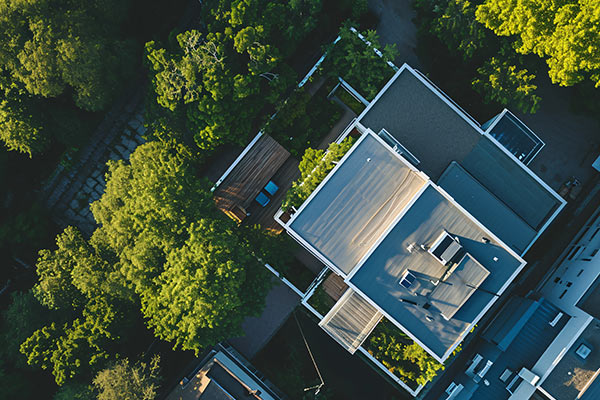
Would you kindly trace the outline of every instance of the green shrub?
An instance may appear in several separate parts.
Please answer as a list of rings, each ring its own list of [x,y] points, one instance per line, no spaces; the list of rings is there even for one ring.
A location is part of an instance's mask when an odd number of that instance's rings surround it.
[[[443,369],[443,365],[434,359],[416,343],[396,327],[389,321],[384,319],[378,325],[366,341],[367,351],[384,365],[391,372],[407,383],[414,383],[415,385],[424,385],[437,375],[438,370]]]
[[[299,207],[310,195],[334,167],[337,161],[339,161],[352,146],[355,140],[351,137],[348,137],[340,143],[331,143],[326,152],[323,150],[307,149],[299,166],[301,176],[298,181],[292,183],[292,186],[286,194],[282,204],[282,209],[286,211],[293,207]]]

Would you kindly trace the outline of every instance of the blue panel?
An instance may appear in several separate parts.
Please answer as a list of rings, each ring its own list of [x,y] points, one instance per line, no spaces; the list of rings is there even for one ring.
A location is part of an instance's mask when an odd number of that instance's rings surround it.
[[[277,192],[279,188],[273,181],[269,181],[265,187],[264,186],[264,190],[272,196]]]
[[[270,201],[270,199],[262,192],[260,192],[255,199],[261,206],[265,207]]]

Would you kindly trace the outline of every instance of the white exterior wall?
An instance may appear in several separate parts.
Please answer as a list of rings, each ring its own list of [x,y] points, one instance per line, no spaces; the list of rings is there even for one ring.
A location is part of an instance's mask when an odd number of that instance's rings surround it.
[[[585,225],[574,240],[557,261],[558,267],[554,273],[541,289],[542,295],[547,299],[569,314],[574,315],[578,313],[577,303],[600,274],[600,216],[597,212]]]

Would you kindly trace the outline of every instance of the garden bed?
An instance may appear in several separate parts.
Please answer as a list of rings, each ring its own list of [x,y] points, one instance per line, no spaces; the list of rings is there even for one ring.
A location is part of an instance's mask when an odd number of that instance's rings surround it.
[[[324,317],[335,304],[337,302],[323,290],[322,281],[321,284],[317,287],[315,291],[309,299],[308,304],[312,306],[316,310]]]
[[[371,334],[365,341],[362,346],[376,359],[382,364],[393,374],[414,390],[420,385],[424,385],[436,376],[438,371],[445,367],[434,359],[416,343],[388,320],[384,318],[376,327]]]
[[[285,195],[282,205],[282,209],[286,211],[293,207],[298,208],[304,202],[335,166],[340,159],[345,155],[355,142],[355,138],[349,136],[340,143],[331,143],[326,152],[322,150],[307,149],[300,164],[301,177],[296,181],[292,183],[292,186]]]
[[[332,90],[326,81],[312,97],[305,86],[293,92],[278,110],[276,116],[265,125],[265,132],[273,137],[295,157],[299,158],[307,148],[319,146],[320,142],[342,117],[343,109],[340,105],[326,98],[329,91],[326,89]]]
[[[360,115],[366,107],[363,103],[359,101],[352,95],[341,85],[335,90],[335,95],[338,99],[352,110],[355,114]]]

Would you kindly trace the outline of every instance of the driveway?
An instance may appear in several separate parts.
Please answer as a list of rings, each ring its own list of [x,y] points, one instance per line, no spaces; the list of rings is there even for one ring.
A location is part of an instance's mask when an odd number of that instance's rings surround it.
[[[247,317],[241,325],[246,335],[241,337],[230,339],[228,342],[247,359],[253,358],[268,342],[277,331],[300,302],[300,298],[297,294],[275,277],[273,277],[275,284],[270,291],[266,298],[266,305],[260,317]]]
[[[407,63],[413,67],[420,69],[421,65],[415,53],[416,43],[416,35],[417,29],[412,20],[416,14],[412,7],[412,1],[408,0],[368,0],[369,9],[377,15],[380,21],[376,29],[380,37],[380,41],[382,45],[391,44],[395,44],[399,54],[395,61],[397,66]]]

